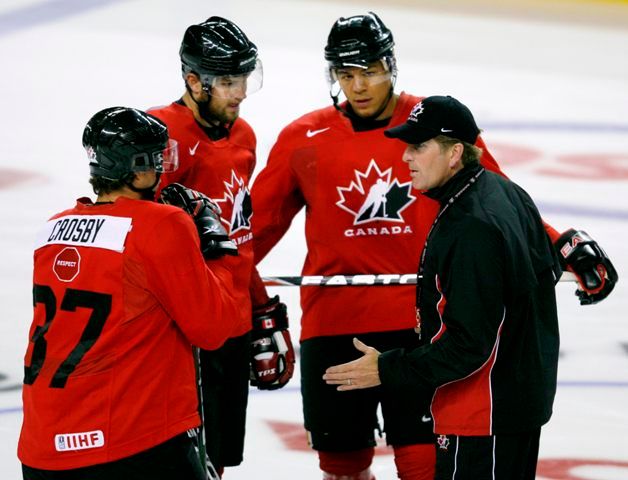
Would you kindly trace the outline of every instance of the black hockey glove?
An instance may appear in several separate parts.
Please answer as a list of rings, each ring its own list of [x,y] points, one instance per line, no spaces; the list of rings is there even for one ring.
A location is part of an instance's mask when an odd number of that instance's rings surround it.
[[[267,304],[253,308],[253,322],[252,339],[250,355],[250,376],[251,384],[261,390],[273,390],[281,388],[286,385],[293,375],[295,363],[295,355],[288,327],[287,309],[285,304],[279,301],[279,296],[274,296]]]
[[[571,271],[576,275],[579,285],[575,293],[579,298],[581,305],[589,305],[597,303],[603,300],[610,294],[618,280],[618,275],[612,263],[602,248],[584,231],[569,229],[561,235],[555,244],[558,251],[563,270]]]
[[[230,240],[226,230],[222,224],[220,217],[221,210],[211,199],[199,192],[177,183],[168,185],[160,192],[159,202],[179,207],[188,213],[194,219],[200,239],[201,250],[205,259],[215,259],[227,255],[237,255],[237,247],[234,241]]]

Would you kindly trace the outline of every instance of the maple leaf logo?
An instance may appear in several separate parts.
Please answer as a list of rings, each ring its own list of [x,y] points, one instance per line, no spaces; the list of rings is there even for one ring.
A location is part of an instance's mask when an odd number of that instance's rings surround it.
[[[218,204],[231,204],[231,219],[221,218],[224,223],[229,226],[229,231],[231,235],[243,229],[250,230],[251,225],[252,207],[251,203],[250,192],[242,177],[239,177],[233,169],[231,175],[231,180],[223,182],[226,188],[225,194],[222,199],[216,200]],[[221,206],[223,212],[227,210]]]
[[[355,170],[355,178],[348,187],[336,187],[340,198],[336,205],[354,216],[354,225],[375,221],[404,222],[402,211],[417,199],[411,193],[411,182],[400,183],[397,178],[392,179],[392,166],[384,171],[380,169],[373,158],[369,164],[365,173]]]
[[[413,107],[408,119],[410,121],[417,122],[418,120],[418,116],[424,112],[424,108],[422,102],[419,102]]]

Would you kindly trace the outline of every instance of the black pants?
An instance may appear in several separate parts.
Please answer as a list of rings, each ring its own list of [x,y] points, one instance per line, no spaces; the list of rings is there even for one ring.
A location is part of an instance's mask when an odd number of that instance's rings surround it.
[[[435,480],[449,480],[454,478],[458,480],[534,480],[538,456],[540,432],[540,428],[529,432],[508,435],[504,434],[489,436],[466,436],[444,435],[437,436],[437,455]]]
[[[200,352],[205,434],[208,457],[216,469],[239,465],[243,460],[246,414],[249,389],[249,367],[250,333],[239,337],[228,339],[224,345],[217,350]]]
[[[387,444],[395,446],[434,443],[433,425],[429,409],[431,394],[421,398],[416,398],[388,393],[379,387],[338,393],[335,386],[327,385],[321,378],[328,367],[354,360],[363,356],[353,345],[353,336],[380,351],[403,347],[414,348],[419,344],[419,337],[412,329],[407,330],[350,335],[343,335],[312,338],[301,342],[301,387],[305,425],[313,448],[320,451],[339,452],[364,449],[376,445],[374,430],[378,429],[377,407],[381,405]]]
[[[22,465],[23,480],[184,480],[206,480],[198,455],[190,438],[184,433],[150,449],[132,456],[108,463],[75,469],[55,471],[37,469]]]

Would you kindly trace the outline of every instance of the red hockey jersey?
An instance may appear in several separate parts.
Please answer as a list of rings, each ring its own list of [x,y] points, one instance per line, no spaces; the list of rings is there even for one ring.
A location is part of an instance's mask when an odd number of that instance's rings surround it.
[[[39,469],[65,470],[117,460],[151,448],[199,424],[194,364],[191,343],[208,349],[217,348],[230,336],[233,325],[226,316],[235,307],[221,304],[221,282],[204,264],[195,227],[190,217],[178,208],[146,201],[120,198],[111,204],[94,205],[87,199],[80,199],[76,206],[53,217],[39,235],[34,256],[34,317],[30,330],[30,342],[25,357],[25,374],[23,392],[24,419],[17,454],[24,464]]]
[[[226,256],[217,260],[207,261],[210,266],[217,263],[224,265],[233,275],[233,289],[232,294],[239,308],[239,316],[233,336],[240,336],[250,330],[252,313],[249,289],[253,260],[251,221],[252,214],[249,187],[249,181],[255,166],[256,138],[252,129],[243,119],[239,118],[234,122],[228,137],[215,141],[211,140],[195,120],[190,109],[178,103],[173,103],[166,107],[150,110],[151,114],[159,118],[167,124],[171,138],[177,140],[179,147],[179,168],[174,172],[162,175],[160,189],[171,183],[179,183],[203,193],[216,202],[222,210],[221,216],[231,239],[237,243],[238,257]]]
[[[306,210],[305,234],[307,246],[307,254],[303,268],[303,275],[364,274],[403,274],[416,272],[425,238],[439,208],[437,203],[412,189],[408,166],[401,160],[406,143],[384,137],[383,130],[405,122],[412,108],[421,98],[402,93],[399,98],[392,119],[386,127],[365,131],[355,131],[348,119],[331,106],[305,115],[287,126],[280,134],[270,154],[267,165],[260,173],[251,190],[255,214],[253,223],[255,258],[258,263],[286,232],[294,216],[305,206]],[[415,286],[352,287],[301,287],[302,322],[301,339],[330,335],[385,331],[413,328],[415,324]],[[482,164],[491,170],[499,172],[499,167],[479,137],[476,145],[483,149]]]

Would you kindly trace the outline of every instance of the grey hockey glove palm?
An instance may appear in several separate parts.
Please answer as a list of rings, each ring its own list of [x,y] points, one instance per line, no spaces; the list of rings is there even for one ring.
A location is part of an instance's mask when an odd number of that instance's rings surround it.
[[[159,202],[179,207],[188,213],[194,220],[200,238],[201,250],[205,259],[215,259],[227,255],[237,255],[237,247],[234,241],[230,240],[220,218],[221,210],[211,199],[199,192],[177,183],[168,185],[160,192]]]
[[[585,231],[570,229],[561,235],[555,243],[563,269],[573,272],[577,278],[579,286],[575,293],[579,298],[581,305],[588,305],[600,302],[610,294],[618,280],[618,274],[610,260],[602,248]]]
[[[267,304],[253,308],[253,325],[250,357],[250,376],[251,384],[261,390],[273,390],[281,388],[286,385],[293,375],[295,363],[295,355],[288,328],[287,306],[279,301],[279,296],[274,296]]]

